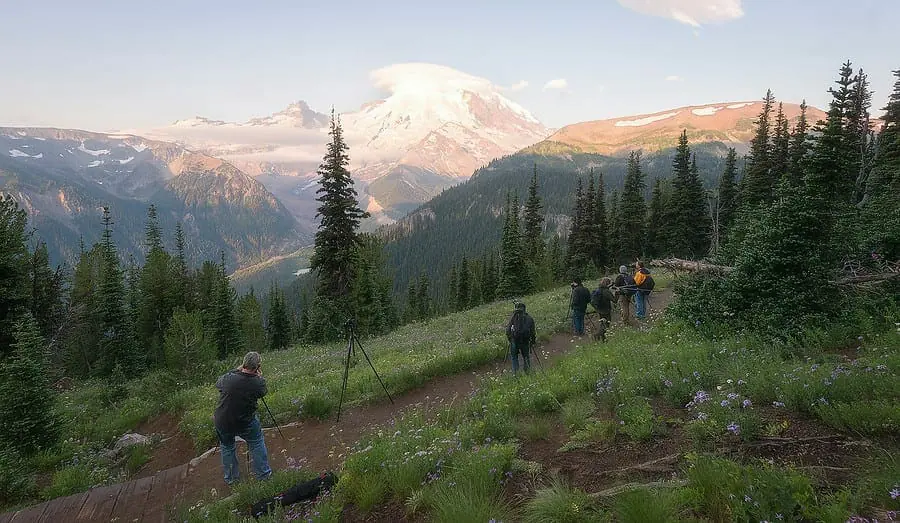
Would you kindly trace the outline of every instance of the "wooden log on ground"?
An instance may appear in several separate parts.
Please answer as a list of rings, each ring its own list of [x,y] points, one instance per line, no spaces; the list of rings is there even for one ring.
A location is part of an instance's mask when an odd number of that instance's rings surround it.
[[[660,259],[652,260],[647,264],[652,267],[668,269],[674,271],[699,272],[712,272],[727,273],[733,270],[733,267],[708,263],[707,262],[687,260],[676,258]]]

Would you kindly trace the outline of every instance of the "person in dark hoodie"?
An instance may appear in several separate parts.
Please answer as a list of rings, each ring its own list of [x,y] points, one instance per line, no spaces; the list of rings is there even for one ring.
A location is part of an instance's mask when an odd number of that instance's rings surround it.
[[[580,336],[584,335],[584,319],[587,307],[591,300],[590,291],[583,286],[580,278],[576,278],[572,285],[571,305],[573,322],[573,330],[575,335]]]
[[[616,294],[621,310],[622,320],[623,324],[628,325],[631,318],[631,298],[635,293],[635,284],[633,279],[628,273],[627,266],[623,265],[619,267],[619,272],[613,285],[616,290]]]
[[[613,303],[615,299],[610,290],[611,282],[610,278],[605,277],[600,280],[598,288],[591,293],[591,305],[597,311],[599,319],[598,328],[595,338],[606,341],[605,333],[611,322],[611,315]]]
[[[507,325],[507,337],[510,343],[510,353],[513,373],[517,376],[519,367],[518,356],[521,353],[523,360],[523,366],[526,374],[530,373],[530,351],[536,341],[536,334],[535,323],[533,319],[526,311],[526,307],[524,303],[516,303],[514,312]]]
[[[252,461],[254,474],[258,480],[268,479],[272,475],[260,422],[256,412],[258,400],[267,394],[266,380],[262,378],[260,356],[257,352],[247,352],[240,367],[221,376],[215,384],[221,395],[214,416],[215,429],[220,443],[225,484],[231,485],[240,480],[240,474],[234,439],[239,436],[247,442]]]

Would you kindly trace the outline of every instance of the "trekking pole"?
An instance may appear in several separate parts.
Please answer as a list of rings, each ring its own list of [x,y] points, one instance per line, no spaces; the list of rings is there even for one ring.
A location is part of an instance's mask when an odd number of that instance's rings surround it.
[[[286,439],[283,434],[280,428],[280,427],[275,419],[264,398],[264,397],[259,398],[261,399],[277,430],[279,434],[282,438],[284,440]]]
[[[535,355],[535,359],[538,363],[538,367],[540,368],[542,374],[546,375],[545,369],[537,352],[532,345],[529,352],[534,354]]]

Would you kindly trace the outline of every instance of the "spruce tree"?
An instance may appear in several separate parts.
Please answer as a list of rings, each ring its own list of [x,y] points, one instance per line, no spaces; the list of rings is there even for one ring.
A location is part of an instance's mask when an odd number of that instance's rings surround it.
[[[327,152],[318,170],[321,187],[317,190],[319,205],[316,217],[322,219],[315,237],[315,252],[310,262],[310,267],[318,274],[318,285],[317,296],[337,302],[350,290],[353,278],[352,255],[358,243],[357,231],[360,221],[369,216],[358,206],[357,195],[349,170],[349,149],[344,140],[341,124],[332,110],[330,135],[331,141],[327,147]]]
[[[464,254],[459,266],[456,301],[457,310],[465,310],[469,308],[470,294],[471,274],[467,257]]]
[[[774,133],[772,142],[771,175],[776,181],[788,175],[790,167],[790,134],[788,121],[784,114],[783,107],[783,103],[779,102],[774,125]]]
[[[430,285],[428,277],[426,273],[422,271],[419,276],[418,281],[417,297],[418,315],[419,319],[426,319],[431,317],[433,313],[433,307],[429,289]]]
[[[655,178],[654,185],[649,206],[648,223],[646,238],[647,245],[646,250],[647,255],[651,257],[660,257],[668,254],[668,248],[666,240],[666,228],[667,221],[665,213],[665,203],[663,199],[662,183],[660,178]]]
[[[201,311],[187,311],[182,307],[175,309],[164,336],[164,347],[166,368],[188,375],[195,372],[198,364],[214,361],[217,355],[213,342],[207,337]]]
[[[751,142],[749,154],[747,160],[746,174],[743,181],[741,195],[741,204],[744,208],[751,209],[761,204],[771,202],[776,179],[772,175],[771,123],[770,119],[774,98],[772,91],[768,90],[764,99],[764,104],[756,122],[756,132]]]
[[[457,297],[458,278],[457,277],[457,268],[455,264],[450,270],[447,279],[447,287],[445,295],[445,306],[447,311],[454,312],[458,310]]]
[[[506,208],[506,222],[501,243],[500,256],[500,274],[498,284],[498,297],[507,298],[521,295],[523,289],[524,271],[525,266],[522,262],[521,238],[518,214],[518,198],[516,195]]]
[[[266,325],[266,332],[268,340],[268,348],[271,350],[283,350],[287,348],[290,342],[290,322],[284,298],[283,291],[273,282],[268,298],[269,302],[268,313]]]
[[[529,191],[525,206],[523,219],[524,225],[524,254],[526,259],[536,264],[540,263],[543,247],[543,242],[541,236],[544,217],[542,213],[543,206],[538,195],[538,185],[536,163],[534,166],[534,173],[529,187]]]
[[[64,359],[66,368],[71,375],[84,378],[96,374],[96,363],[100,357],[98,349],[102,333],[99,302],[100,298],[99,292],[101,269],[103,261],[102,248],[97,244],[89,251],[85,251],[83,245],[75,268],[69,293],[69,326],[65,342],[65,354]]]
[[[103,207],[103,231],[101,241],[102,260],[100,277],[99,300],[101,335],[100,346],[101,360],[100,371],[105,376],[110,375],[115,367],[119,366],[127,378],[138,375],[143,368],[144,356],[138,349],[132,337],[132,329],[125,306],[125,291],[123,277],[115,244],[112,239],[112,218],[108,207]]]
[[[593,242],[593,258],[595,266],[600,270],[609,263],[610,259],[608,236],[609,234],[605,200],[606,196],[604,184],[603,173],[598,171],[597,186],[593,211],[594,238]]]
[[[866,188],[862,204],[862,220],[863,226],[861,232],[862,247],[878,257],[890,260],[900,259],[900,198],[896,195],[900,194],[900,69],[892,71],[896,79],[882,118],[883,127],[877,138],[877,145],[871,173],[866,182]]]
[[[244,295],[238,300],[237,307],[237,319],[241,340],[241,344],[245,350],[262,351],[263,347],[267,347],[267,343],[266,334],[263,325],[261,307],[259,301],[255,295],[254,289],[251,287],[248,293]]]
[[[408,323],[414,322],[419,319],[419,311],[417,281],[414,279],[409,282],[407,292],[407,299],[406,308],[404,316],[404,320]]]
[[[193,281],[190,274],[186,251],[186,242],[182,224],[178,222],[175,229],[175,241],[176,249],[172,264],[173,278],[178,292],[173,293],[173,305],[176,307],[180,306],[188,310],[193,310],[195,305],[193,300],[194,294]]]
[[[609,240],[610,258],[615,266],[623,259],[622,252],[623,248],[622,235],[622,224],[620,219],[619,206],[620,199],[618,191],[614,190],[611,197],[608,215],[609,231],[610,229]]]
[[[568,234],[565,254],[566,278],[570,280],[582,277],[585,267],[590,263],[589,242],[586,229],[589,225],[586,220],[585,193],[581,177],[577,181],[574,200],[575,204],[570,219],[571,224]]]
[[[565,255],[562,249],[561,240],[559,234],[554,234],[551,238],[548,249],[548,268],[554,282],[561,282],[565,277],[565,265],[564,261]]]
[[[810,140],[807,116],[807,106],[804,99],[800,106],[801,112],[797,123],[794,128],[790,138],[790,164],[788,172],[788,179],[792,185],[799,185],[805,175],[806,163],[808,154],[810,147]]]
[[[14,324],[27,306],[29,298],[28,279],[28,252],[25,232],[27,221],[26,212],[18,208],[18,203],[10,196],[0,194],[0,357],[6,356],[10,352],[13,341]]]
[[[155,207],[151,204],[149,208],[145,229],[145,245],[148,250],[144,267],[140,272],[139,295],[139,310],[137,316],[137,330],[138,338],[143,344],[151,362],[158,366],[165,365],[164,336],[175,306],[176,295],[184,291],[177,286],[179,282],[174,277],[177,268],[173,268],[172,258],[162,247],[161,236]]]
[[[0,444],[13,446],[22,454],[28,456],[39,450],[51,447],[57,441],[60,431],[60,426],[53,411],[54,399],[47,375],[46,343],[40,333],[39,326],[30,313],[25,312],[14,325],[12,350],[10,355],[3,360],[2,371],[7,378],[0,382]]]
[[[721,245],[725,243],[728,236],[728,232],[734,222],[737,210],[737,187],[735,182],[737,173],[736,158],[736,152],[734,148],[729,148],[724,169],[719,179],[717,193],[715,218],[718,232],[717,245]]]
[[[619,210],[619,219],[622,236],[621,241],[621,256],[628,260],[638,259],[642,254],[644,242],[646,223],[646,203],[644,199],[644,192],[646,188],[644,177],[641,167],[641,152],[631,152],[628,162],[621,204]]]
[[[850,175],[855,178],[854,192],[851,196],[851,202],[855,205],[862,201],[865,191],[866,181],[872,166],[874,149],[873,128],[870,115],[872,93],[869,88],[867,76],[861,68],[854,78],[852,87],[847,100],[846,117],[846,142],[849,159]]]
[[[214,322],[213,327],[214,341],[219,359],[223,359],[232,354],[238,353],[242,350],[241,341],[235,318],[234,310],[236,299],[236,292],[232,286],[226,272],[225,258],[224,251],[220,251],[220,263],[217,269],[215,286],[212,307]]]
[[[62,302],[64,279],[61,268],[57,268],[55,271],[50,268],[49,255],[46,244],[41,240],[29,257],[28,272],[28,281],[29,295],[28,308],[38,325],[42,335],[47,339],[55,341],[60,332],[60,326],[64,324],[64,316]]]

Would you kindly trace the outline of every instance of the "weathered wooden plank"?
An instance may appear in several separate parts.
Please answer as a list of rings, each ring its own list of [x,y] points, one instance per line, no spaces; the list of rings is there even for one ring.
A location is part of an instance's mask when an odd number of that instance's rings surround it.
[[[179,479],[187,465],[186,464],[179,467],[171,468],[157,474],[151,491],[147,499],[141,521],[154,523],[157,522],[164,523],[169,520],[169,506],[173,500],[179,486]]]
[[[118,484],[99,488],[91,490],[81,509],[77,515],[74,521],[83,522],[108,522],[111,518],[111,514],[115,506],[117,498],[126,487],[127,483]]]
[[[115,504],[110,516],[110,520],[115,520],[122,523],[132,523],[141,519],[145,504],[155,479],[155,476],[150,476],[126,483]]]
[[[59,498],[46,510],[38,521],[50,523],[57,523],[63,521],[73,521],[81,509],[84,503],[89,496],[89,492],[84,492],[60,498]]]
[[[10,523],[32,523],[39,520],[52,503],[58,502],[60,498],[59,498],[17,511],[11,519]]]
[[[14,511],[9,511],[11,512],[7,512],[0,514],[0,523],[9,523],[12,519],[16,512]]]

